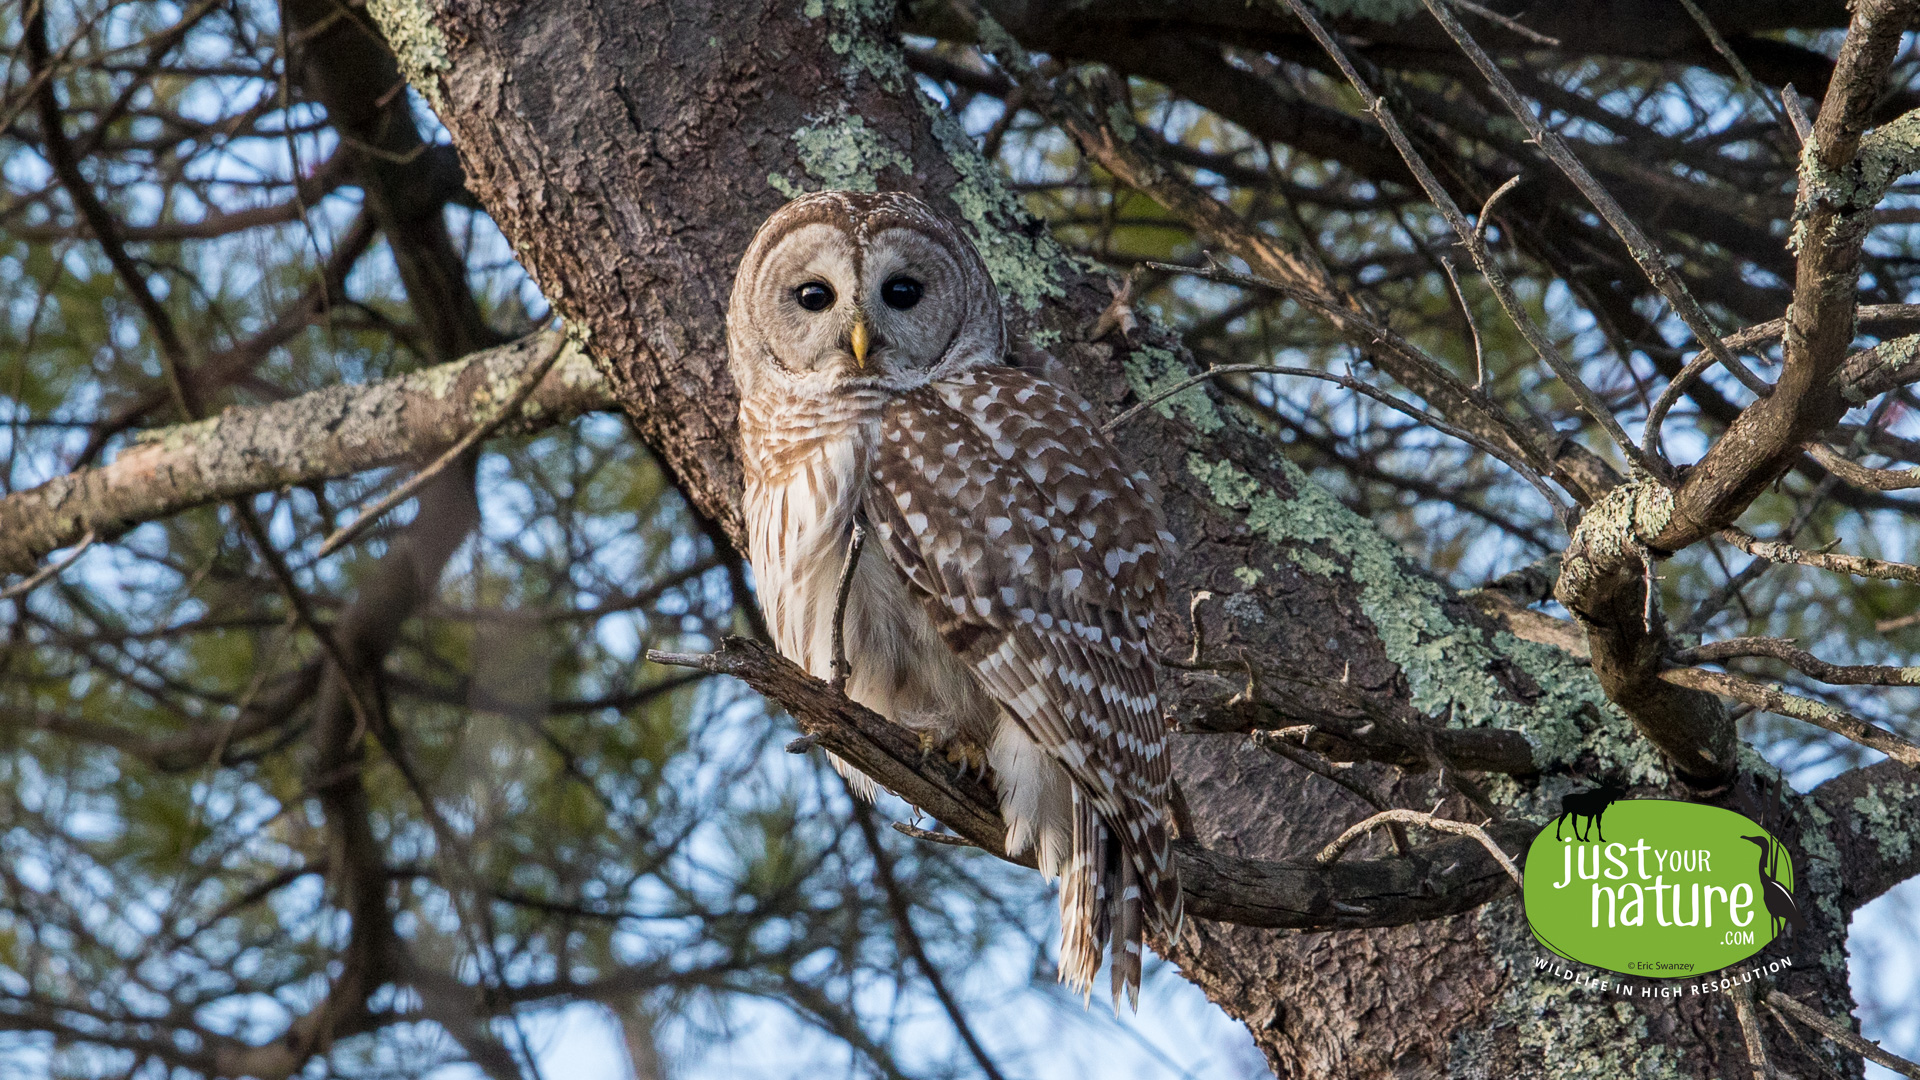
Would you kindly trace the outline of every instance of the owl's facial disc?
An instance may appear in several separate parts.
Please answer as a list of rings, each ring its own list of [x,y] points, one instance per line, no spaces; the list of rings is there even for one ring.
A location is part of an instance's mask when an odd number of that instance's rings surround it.
[[[845,231],[816,223],[793,231],[769,256],[762,276],[766,287],[758,301],[760,319],[782,368],[804,379],[822,378],[834,383],[857,379],[903,386],[917,382],[942,359],[955,339],[966,311],[960,295],[965,273],[949,252],[922,232],[908,228],[880,228],[856,248]]]
[[[771,357],[788,376],[807,382],[822,380],[830,383],[861,374],[850,340],[858,292],[857,264],[860,260],[846,231],[818,222],[792,231],[769,253],[755,281],[748,316]]]
[[[873,344],[868,367],[881,376],[908,383],[929,372],[943,360],[959,334],[967,307],[962,296],[965,274],[950,252],[923,232],[905,227],[879,230],[868,243],[861,266],[861,312],[870,326]]]

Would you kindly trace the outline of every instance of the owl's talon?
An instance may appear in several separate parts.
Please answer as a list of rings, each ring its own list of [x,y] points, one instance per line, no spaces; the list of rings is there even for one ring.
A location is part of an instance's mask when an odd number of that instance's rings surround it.
[[[972,776],[977,772],[984,777],[987,765],[987,755],[985,750],[976,744],[957,739],[948,744],[945,755],[947,760],[959,767],[963,775]]]
[[[934,733],[930,731],[922,731],[917,734],[920,747],[920,760],[923,765],[937,745],[938,741]]]

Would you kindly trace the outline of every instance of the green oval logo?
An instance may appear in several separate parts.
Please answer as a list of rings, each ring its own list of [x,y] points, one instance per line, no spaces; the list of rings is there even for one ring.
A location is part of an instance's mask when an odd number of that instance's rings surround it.
[[[1731,810],[1677,801],[1645,799],[1614,801],[1621,792],[1604,789],[1567,796],[1564,814],[1541,832],[1528,849],[1523,891],[1525,915],[1538,941],[1563,958],[1629,975],[1654,978],[1682,978],[1714,971],[1747,959],[1776,938],[1786,923],[1802,921],[1793,898],[1794,872],[1786,847],[1748,818]]]

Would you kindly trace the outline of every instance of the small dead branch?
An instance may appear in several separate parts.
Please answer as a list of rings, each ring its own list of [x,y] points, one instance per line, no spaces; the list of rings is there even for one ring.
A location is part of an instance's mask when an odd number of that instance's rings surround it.
[[[979,848],[978,844],[967,838],[956,834],[939,832],[916,827],[903,822],[893,822],[891,827],[902,834],[917,840],[948,846]]]
[[[1910,768],[1920,770],[1920,746],[1863,719],[1823,703],[1788,693],[1775,686],[1759,683],[1731,674],[1690,667],[1666,669],[1659,678],[1672,684],[1715,694],[1751,705],[1758,709],[1814,724],[1888,756]]]
[[[1378,813],[1350,827],[1315,856],[1315,861],[1323,866],[1333,864],[1361,836],[1375,828],[1390,824],[1417,825],[1452,834],[1469,837],[1480,843],[1494,858],[1517,886],[1522,884],[1521,870],[1482,826],[1438,817],[1434,813],[1403,809],[1393,809]]]
[[[0,591],[0,602],[23,597],[46,582],[56,577],[77,562],[96,541],[97,535],[95,531],[89,530],[74,549],[57,561],[38,570],[25,579]]]
[[[1526,27],[1513,18],[1504,15],[1467,0],[1450,0],[1457,6],[1471,13],[1495,23],[1512,32],[1532,42],[1552,48],[1558,48],[1562,46],[1560,39],[1538,32]],[[1690,4],[1691,0],[1684,0]]]
[[[1789,639],[1745,637],[1719,641],[1682,651],[1675,659],[1684,664],[1712,663],[1739,657],[1763,657],[1782,661],[1818,681],[1832,685],[1866,685],[1905,686],[1920,685],[1920,667],[1833,664],[1797,647]]]
[[[851,666],[846,652],[844,626],[854,578],[866,541],[866,526],[857,510],[852,525],[846,554],[837,585],[831,639],[832,667],[831,684],[836,691],[843,693],[851,676]]]
[[[1754,992],[1751,984],[1744,983],[1735,987],[1731,995],[1745,1046],[1748,1062],[1751,1068],[1753,1080],[1773,1080],[1766,1050],[1764,1034],[1761,1030],[1753,999]]]
[[[545,356],[528,369],[505,404],[490,417],[476,425],[432,462],[404,483],[361,511],[349,524],[327,537],[318,550],[317,557],[329,556],[351,541],[381,516],[412,496],[454,462],[516,415],[566,349],[567,339],[563,334],[557,338]]]
[[[1878,469],[1862,466],[1840,455],[1824,444],[1816,442],[1808,445],[1808,454],[1819,464],[1845,482],[1870,490],[1893,491],[1920,488],[1920,468],[1896,469]]]
[[[1780,94],[1783,106],[1799,145],[1803,146],[1812,133],[1812,123],[1805,111],[1798,92],[1792,83],[1788,83],[1782,89]]]
[[[1453,263],[1449,258],[1442,256],[1438,260],[1444,271],[1471,337],[1474,351],[1476,378],[1472,388],[1477,392],[1485,392],[1486,372],[1483,341],[1472,312],[1471,306],[1463,290]],[[1476,233],[1480,227],[1476,224]]]
[[[1776,563],[1793,563],[1853,576],[1920,583],[1920,566],[1857,556],[1809,551],[1776,541],[1764,541],[1736,529],[1730,528],[1721,531],[1720,536],[1747,554]]]
[[[1882,1049],[1879,1044],[1863,1037],[1836,1021],[1787,994],[1775,991],[1766,994],[1760,999],[1778,1015],[1782,1013],[1833,1042],[1903,1076],[1920,1080],[1920,1064],[1897,1056]]]

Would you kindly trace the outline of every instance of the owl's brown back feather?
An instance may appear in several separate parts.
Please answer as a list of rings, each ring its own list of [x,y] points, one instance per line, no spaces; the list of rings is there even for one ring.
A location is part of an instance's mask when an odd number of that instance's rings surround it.
[[[1032,740],[1054,757],[1072,778],[1077,804],[1073,865],[1063,883],[1064,969],[1070,982],[1089,987],[1109,928],[1114,927],[1115,994],[1137,988],[1141,932],[1148,927],[1170,932],[1179,921],[1180,901],[1163,819],[1169,769],[1148,635],[1159,597],[1162,553],[1172,544],[1144,475],[1131,472],[1091,420],[1086,404],[1068,391],[1017,369],[990,366],[908,392],[888,403],[873,456],[874,486],[864,502],[883,549],[921,600],[943,637]]]

